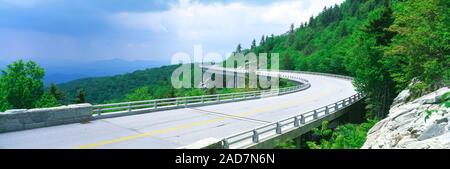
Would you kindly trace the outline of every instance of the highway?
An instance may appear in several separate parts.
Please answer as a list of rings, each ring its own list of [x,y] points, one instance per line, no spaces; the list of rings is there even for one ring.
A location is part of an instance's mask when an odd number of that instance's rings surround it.
[[[300,76],[310,82],[311,87],[306,90],[284,95],[259,99],[205,106],[201,107],[185,108],[134,115],[95,120],[84,124],[78,123],[19,131],[0,134],[0,148],[5,149],[13,148],[26,149],[54,148],[59,149],[115,149],[128,148],[151,149],[171,149],[185,146],[206,138],[221,138],[266,124],[297,115],[346,98],[356,93],[355,89],[350,80],[318,75],[302,74]]]

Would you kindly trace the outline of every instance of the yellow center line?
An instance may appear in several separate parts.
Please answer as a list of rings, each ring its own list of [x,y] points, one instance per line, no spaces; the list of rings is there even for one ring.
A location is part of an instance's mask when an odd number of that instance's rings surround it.
[[[101,141],[96,143],[83,145],[75,148],[76,149],[86,149],[93,148],[125,141],[130,140],[157,135],[179,130],[191,128],[221,121],[228,119],[234,118],[234,116],[240,116],[244,117],[260,113],[278,109],[283,108],[291,107],[293,105],[305,102],[306,101],[316,99],[328,94],[336,90],[336,86],[332,85],[331,89],[326,90],[314,96],[306,98],[304,97],[300,99],[288,101],[283,104],[269,105],[263,107],[257,108],[252,111],[243,112],[235,114],[232,114],[233,116],[228,116],[215,118],[207,120],[200,121],[184,124],[178,125],[174,127],[167,128],[155,130],[149,132],[133,135],[118,138],[109,140]]]

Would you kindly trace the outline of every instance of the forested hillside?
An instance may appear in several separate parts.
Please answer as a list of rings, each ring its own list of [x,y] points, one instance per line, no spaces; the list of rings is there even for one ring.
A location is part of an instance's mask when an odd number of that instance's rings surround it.
[[[288,32],[280,36],[269,35],[263,35],[258,46],[255,39],[250,49],[244,49],[243,52],[268,53],[280,53],[281,68],[299,70],[331,73],[349,75],[355,77],[355,85],[360,91],[364,91],[368,96],[366,100],[368,104],[368,117],[373,118],[383,118],[386,114],[394,96],[401,90],[407,87],[414,78],[417,85],[410,86],[411,90],[418,96],[424,93],[445,85],[449,85],[450,74],[449,41],[449,16],[448,8],[450,3],[445,0],[395,0],[391,1],[385,0],[348,0],[337,6],[327,7],[316,17],[311,17],[309,22],[298,25],[292,25]],[[237,52],[241,51],[239,43]]]
[[[106,101],[110,101],[123,99],[125,95],[130,93],[139,88],[147,86],[150,90],[149,96],[151,95],[157,98],[162,98],[170,95],[171,86],[170,83],[171,72],[177,68],[177,65],[165,66],[159,68],[155,68],[135,71],[135,72],[119,75],[104,77],[89,78],[81,79],[57,85],[68,96],[67,101],[73,100],[73,98],[79,89],[83,89],[86,95],[86,101],[94,103],[102,103]]]
[[[227,93],[234,92],[255,90],[257,89],[245,88],[238,88],[234,89],[226,88],[215,89],[217,88],[207,89],[194,88],[186,89],[185,88],[179,89],[172,88],[171,80],[172,72],[181,65],[172,65],[168,66],[163,66],[159,68],[140,70],[130,73],[115,76],[101,77],[81,79],[58,85],[61,91],[66,94],[65,103],[72,103],[76,98],[78,92],[82,89],[87,102],[96,104],[99,103],[131,101],[165,98],[188,96],[193,96],[209,94]],[[284,87],[295,85],[287,80],[280,80],[280,86]]]

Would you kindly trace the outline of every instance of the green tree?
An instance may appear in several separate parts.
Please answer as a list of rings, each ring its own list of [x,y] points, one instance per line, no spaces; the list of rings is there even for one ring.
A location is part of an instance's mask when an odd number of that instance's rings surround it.
[[[55,84],[53,83],[52,82],[49,88],[49,92],[51,96],[52,95],[59,103],[63,103],[64,101],[65,96],[63,92],[59,90]]]
[[[48,93],[44,93],[39,100],[37,100],[34,104],[34,108],[40,108],[53,107],[60,106],[60,104],[59,102],[52,94]]]
[[[397,90],[402,90],[415,78],[420,82],[415,86],[410,86],[415,90],[411,90],[413,95],[419,96],[423,93],[432,91],[440,87],[450,85],[450,54],[449,47],[450,35],[449,37],[450,28],[448,25],[450,21],[448,9],[449,5],[448,0],[415,0],[413,1],[406,1],[395,5],[395,10],[394,14],[396,18],[395,23],[388,29],[399,34],[393,40],[392,45],[385,51],[389,58],[385,63],[392,67],[391,74],[397,84]]]
[[[152,95],[151,97],[150,88],[148,87],[142,87],[137,89],[131,93],[127,95],[126,94],[125,101],[136,101],[149,100],[153,99]]]
[[[40,99],[44,92],[43,78],[45,73],[43,69],[33,61],[23,62],[21,59],[7,66],[6,70],[2,70],[2,74],[0,78],[0,92],[3,96],[0,100],[2,102],[0,105],[3,110],[10,108],[18,109],[23,108],[33,108],[34,102]]]
[[[251,45],[251,49],[255,49],[256,47],[256,40],[254,38]]]
[[[236,47],[236,53],[241,53],[242,52],[242,48],[241,44],[237,44],[239,45]]]
[[[79,104],[82,103],[86,103],[85,93],[84,89],[81,88],[77,90],[76,98],[75,103]]]
[[[328,121],[323,121],[321,127],[319,128],[314,128],[311,130],[312,134],[316,141],[307,141],[306,143],[310,149],[327,149],[331,148],[331,144],[332,144],[329,140],[332,136],[333,132],[332,130],[328,128]]]
[[[275,149],[295,149],[298,147],[295,144],[294,140],[275,140]]]
[[[328,128],[328,122],[326,121],[323,122],[321,128],[316,128],[312,130],[312,136],[318,139],[311,141],[307,141],[308,148],[313,149],[360,149],[366,140],[367,132],[376,124],[377,120],[367,120],[369,121],[359,124],[346,124],[338,126],[333,130]]]
[[[294,62],[292,57],[290,53],[287,53],[283,60],[283,65],[285,70],[292,70],[296,69],[294,67]]]
[[[289,29],[288,37],[285,47],[289,47],[294,43],[295,35],[294,28],[294,24],[291,24],[290,31]]]
[[[262,37],[260,41],[260,46],[262,46],[265,42],[265,36],[263,34]]]
[[[360,91],[364,91],[367,95],[367,99],[369,112],[368,114],[369,118],[384,118],[388,111],[391,103],[395,94],[394,83],[389,73],[390,68],[383,64],[383,60],[386,59],[384,55],[384,47],[388,46],[395,35],[395,33],[386,29],[391,26],[394,21],[391,8],[388,1],[386,0],[384,6],[381,10],[374,13],[373,18],[369,20],[368,24],[364,26],[353,49],[349,53],[350,57],[349,58],[350,62],[348,65],[348,70],[354,73],[354,79],[355,85]]]

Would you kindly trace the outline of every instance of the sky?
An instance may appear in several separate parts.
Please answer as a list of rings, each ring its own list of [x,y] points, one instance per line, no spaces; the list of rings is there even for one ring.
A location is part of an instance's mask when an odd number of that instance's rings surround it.
[[[60,63],[81,62],[112,59],[116,58],[127,60],[152,60],[170,63],[171,57],[178,52],[193,53],[194,45],[202,45],[204,52],[215,52],[225,55],[234,50],[240,42],[245,49],[249,47],[253,39],[260,40],[262,35],[279,34],[285,33],[293,22],[297,27],[301,22],[306,22],[311,16],[320,13],[324,7],[342,3],[343,0],[278,0],[274,1],[264,0],[132,0],[128,1],[120,0],[0,0],[0,62],[9,62],[19,59],[30,59],[42,62],[53,63]]]

